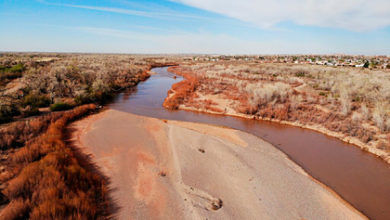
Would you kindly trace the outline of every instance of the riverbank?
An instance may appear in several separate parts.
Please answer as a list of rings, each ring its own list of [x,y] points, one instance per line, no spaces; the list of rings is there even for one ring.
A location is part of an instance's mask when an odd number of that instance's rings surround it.
[[[173,73],[183,76],[184,80],[172,86],[168,93],[168,97],[164,100],[164,107],[173,110],[177,109],[191,111],[230,116],[259,120],[270,121],[282,124],[285,124],[316,131],[331,137],[334,137],[345,142],[356,146],[363,150],[383,159],[386,163],[390,164],[390,134],[383,134],[374,126],[367,123],[358,124],[354,121],[345,117],[340,114],[329,109],[332,106],[327,106],[311,103],[312,107],[304,106],[307,104],[292,108],[293,103],[278,104],[274,107],[266,106],[261,110],[255,114],[248,103],[247,97],[243,92],[236,88],[236,84],[241,84],[244,88],[246,82],[240,82],[240,79],[230,78],[222,74],[223,77],[218,79],[209,79],[201,73],[192,72],[179,66],[174,68],[170,67],[168,70]],[[296,86],[293,93],[301,93],[306,96],[310,92],[306,91],[300,91]],[[233,85],[223,81],[228,80]],[[223,91],[217,88],[223,86]],[[300,88],[305,87],[305,84],[299,86]],[[317,94],[316,100],[321,99]],[[313,103],[316,98],[311,98]],[[302,108],[299,112],[297,108]]]
[[[347,136],[343,133],[331,131],[320,125],[306,125],[298,122],[294,122],[277,119],[275,119],[264,117],[260,117],[234,112],[224,112],[214,111],[211,109],[202,109],[191,107],[184,105],[180,105],[177,109],[182,110],[191,111],[219,115],[230,116],[248,119],[258,120],[269,121],[276,123],[294,126],[319,132],[328,136],[336,138],[347,143],[352,144],[357,147],[378,157],[385,161],[386,163],[390,164],[390,155],[378,149],[374,146],[364,143],[358,139],[353,137]]]
[[[284,154],[268,143],[250,134],[231,129],[195,123],[162,120],[140,116],[115,110],[108,110],[74,123],[71,127],[75,129],[73,142],[84,152],[91,155],[91,158],[111,180],[112,196],[121,208],[118,214],[118,218],[199,219],[233,218],[244,219],[251,219],[255,218],[270,219],[292,218],[297,219],[364,219],[365,217],[341,199],[337,195],[314,180]]]

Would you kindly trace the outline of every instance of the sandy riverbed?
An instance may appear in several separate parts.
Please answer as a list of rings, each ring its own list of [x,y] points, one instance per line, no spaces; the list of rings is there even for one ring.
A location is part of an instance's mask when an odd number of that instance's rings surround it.
[[[231,129],[202,124],[155,119],[113,110],[108,110],[70,125],[76,130],[73,136],[76,145],[86,153],[92,155],[92,159],[111,180],[111,187],[115,189],[112,195],[121,208],[117,215],[121,219],[364,219],[365,217],[321,184],[314,180],[284,154],[268,143],[252,135]]]

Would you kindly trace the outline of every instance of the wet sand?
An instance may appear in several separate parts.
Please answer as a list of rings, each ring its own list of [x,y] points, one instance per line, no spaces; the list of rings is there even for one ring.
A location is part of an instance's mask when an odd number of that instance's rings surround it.
[[[91,155],[93,160],[112,181],[111,186],[114,190],[112,196],[121,208],[118,213],[118,219],[289,219],[364,219],[365,217],[340,198],[332,191],[312,178],[280,151],[270,144],[257,137],[237,130],[195,123],[163,120],[140,116],[111,109],[77,122],[71,125],[76,131],[73,136],[76,145],[86,153]]]

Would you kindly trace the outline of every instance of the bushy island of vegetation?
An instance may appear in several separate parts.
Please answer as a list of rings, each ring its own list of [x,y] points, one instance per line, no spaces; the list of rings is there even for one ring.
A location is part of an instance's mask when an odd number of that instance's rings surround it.
[[[166,59],[125,55],[52,54],[21,54],[9,53],[0,55],[0,219],[107,219],[113,214],[114,206],[108,195],[107,179],[89,162],[88,157],[71,147],[65,140],[65,127],[69,123],[96,111],[97,105],[101,105],[107,102],[120,90],[134,86],[139,82],[149,77],[148,70],[159,62],[166,63]]]

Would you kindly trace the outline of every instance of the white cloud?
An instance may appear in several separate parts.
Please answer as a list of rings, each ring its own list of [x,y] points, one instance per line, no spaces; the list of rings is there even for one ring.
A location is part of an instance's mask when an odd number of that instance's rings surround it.
[[[174,1],[202,9],[214,12],[230,17],[255,24],[263,28],[268,28],[281,22],[288,21],[301,25],[305,25],[325,27],[339,28],[357,31],[366,31],[388,26],[390,25],[390,0],[172,0]]]

